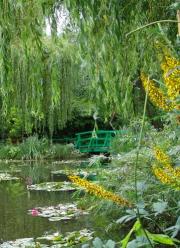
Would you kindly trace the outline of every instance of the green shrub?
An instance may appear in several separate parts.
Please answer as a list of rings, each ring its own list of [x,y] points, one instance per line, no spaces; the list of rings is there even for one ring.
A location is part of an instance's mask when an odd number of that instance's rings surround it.
[[[121,153],[124,152],[128,152],[135,148],[136,146],[137,141],[136,140],[136,136],[130,133],[125,135],[120,134],[116,135],[116,136],[112,141],[111,150],[110,148],[110,153],[115,154]]]
[[[20,153],[20,148],[18,146],[12,145],[1,145],[0,150],[0,159],[17,159],[19,157]]]

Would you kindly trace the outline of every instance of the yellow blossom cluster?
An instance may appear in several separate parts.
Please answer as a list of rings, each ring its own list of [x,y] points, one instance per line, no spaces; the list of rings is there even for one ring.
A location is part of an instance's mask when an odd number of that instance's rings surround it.
[[[169,172],[175,177],[179,177],[179,181],[180,179],[180,169],[179,167],[175,168],[173,168],[173,166],[171,164],[171,160],[169,156],[158,147],[155,147],[154,150],[156,159],[162,164],[163,168],[167,170]]]
[[[165,84],[167,88],[167,92],[168,96],[171,100],[173,100],[179,95],[180,91],[180,61],[179,61],[175,58],[171,56],[169,51],[168,50],[164,48],[163,51],[163,55],[164,53],[163,59],[161,63],[161,67],[163,71],[163,77]]]
[[[171,160],[169,156],[165,153],[158,147],[155,147],[154,149],[156,160],[160,163],[161,167],[157,165],[154,165],[153,167],[153,171],[156,176],[162,183],[169,184],[177,189],[180,189],[180,168],[173,168],[173,166],[171,164]]]
[[[148,95],[151,101],[158,107],[166,111],[170,111],[175,108],[175,104],[171,102],[169,102],[162,91],[162,90],[155,86],[153,80],[149,80],[149,78],[143,73],[141,73],[141,78],[144,88],[148,93]]]
[[[102,198],[113,201],[114,202],[119,205],[128,206],[130,207],[131,205],[129,201],[125,199],[120,196],[113,193],[109,191],[107,191],[102,187],[94,184],[86,180],[74,175],[70,176],[69,175],[69,179],[74,183],[79,186],[83,187],[84,188],[90,193]]]
[[[149,89],[149,96],[151,101],[158,107],[166,111],[170,111],[174,109],[179,109],[179,107],[176,102],[176,98],[179,96],[180,90],[180,60],[177,59],[171,55],[171,51],[166,46],[161,43],[157,41],[155,45],[157,50],[158,50],[158,56],[161,63],[161,68],[163,72],[163,80],[167,90],[167,96],[163,93],[161,89],[155,86],[154,82],[152,80],[148,80],[148,77],[143,73],[141,73],[141,79],[143,83],[145,90]],[[179,116],[178,115],[177,120],[179,120]]]
[[[154,150],[155,154],[155,158],[160,162],[164,164],[170,163],[171,161],[170,157],[158,147],[155,147]]]
[[[159,166],[153,165],[153,172],[155,175],[162,183],[171,185],[172,186],[178,190],[180,190],[180,181],[178,180],[176,180],[167,173],[166,173],[164,169],[157,167]]]

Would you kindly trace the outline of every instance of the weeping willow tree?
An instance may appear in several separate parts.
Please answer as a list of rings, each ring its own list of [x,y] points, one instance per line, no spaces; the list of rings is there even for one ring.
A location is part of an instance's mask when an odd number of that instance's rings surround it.
[[[46,132],[52,137],[53,131],[64,127],[72,115],[72,103],[74,99],[74,88],[79,89],[81,84],[80,79],[85,78],[86,86],[91,92],[90,99],[92,104],[105,120],[110,121],[117,115],[126,123],[142,111],[141,99],[142,93],[139,79],[140,69],[160,80],[160,68],[157,58],[157,51],[154,44],[158,40],[164,42],[175,52],[175,41],[177,26],[175,22],[177,5],[172,5],[172,0],[164,0],[158,1],[152,0],[138,1],[94,0],[89,1],[79,0],[38,0],[25,1],[21,0],[1,0],[0,5],[0,104],[1,127],[5,133],[9,132],[12,137],[15,133],[30,134],[34,131]],[[58,33],[59,14],[64,8],[70,20],[69,26],[64,35]],[[128,35],[132,30],[136,30],[139,26],[159,20],[166,20],[171,18],[171,22],[158,23]],[[46,31],[47,20],[51,29],[51,36],[47,35]]]
[[[34,131],[45,132],[52,136],[54,129],[59,129],[64,127],[68,119],[71,119],[71,103],[73,96],[73,90],[77,80],[77,61],[75,57],[76,46],[75,42],[71,42],[71,37],[65,35],[58,38],[53,14],[55,7],[53,1],[27,1],[19,0],[15,1],[7,0],[1,0],[0,4],[0,88],[1,128],[11,136],[30,134]],[[47,18],[51,21],[52,36],[48,36],[45,32]]]
[[[160,68],[157,56],[157,51],[155,47],[156,40],[161,41],[171,48],[175,53],[174,49],[177,31],[176,14],[176,9],[179,4],[175,4],[170,0],[163,0],[159,1],[151,0],[140,1],[136,0],[132,1],[100,0],[83,1],[67,0],[65,2],[70,14],[72,23],[80,30],[79,34],[80,52],[82,55],[82,59],[89,69],[89,74],[92,81],[92,98],[95,100],[98,111],[104,116],[107,121],[112,120],[113,116],[118,115],[124,122],[128,122],[135,116],[142,113],[142,93],[139,77],[140,70],[148,71],[151,76],[156,76],[157,80],[161,78]],[[159,22],[158,24],[150,26],[130,35],[127,34],[145,24],[160,20],[167,20],[163,23]]]

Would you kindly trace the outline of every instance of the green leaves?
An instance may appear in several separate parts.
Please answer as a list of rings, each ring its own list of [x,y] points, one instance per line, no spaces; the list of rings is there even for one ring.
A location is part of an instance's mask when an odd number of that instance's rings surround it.
[[[159,3],[157,5],[153,0],[154,8],[151,8],[148,1],[135,1],[134,5],[128,4],[124,1],[72,1],[66,0],[65,3],[69,9],[70,15],[79,29],[78,36],[78,41],[81,47],[80,51],[81,57],[88,63],[88,71],[90,79],[93,83],[91,91],[97,108],[102,114],[104,120],[110,121],[113,112],[120,114],[123,120],[128,122],[131,117],[139,111],[142,111],[141,97],[137,96],[136,86],[133,82],[138,80],[138,73],[141,68],[149,71],[154,74],[159,74],[160,70],[155,62],[157,58],[156,55],[157,52],[154,47],[153,41],[162,36],[156,26],[145,29],[126,39],[126,33],[134,28],[135,29],[150,20],[156,20],[169,17],[167,9],[172,2],[168,0],[163,9]],[[167,33],[172,31],[167,27]],[[138,108],[136,102],[140,103]]]
[[[108,240],[104,245],[100,238],[97,237],[93,242],[93,248],[115,248],[115,244],[116,244],[114,241],[110,240]]]
[[[162,214],[166,209],[168,205],[168,202],[160,201],[159,202],[153,203],[153,208],[155,212],[155,216],[159,214]]]
[[[156,243],[164,244],[169,245],[174,245],[173,239],[167,236],[168,235],[160,234],[153,234],[147,231],[146,231],[148,235],[149,238]]]
[[[134,224],[130,231],[129,232],[126,236],[121,242],[122,246],[122,248],[126,248],[129,241],[133,232],[138,231],[141,227],[141,225],[138,219]]]
[[[175,10],[179,10],[180,8],[180,2],[178,1],[170,5],[169,9]]]
[[[168,227],[165,231],[169,232],[170,234],[171,232],[172,238],[173,238],[177,236],[180,231],[180,218],[179,216],[174,226]]]
[[[163,234],[154,234],[143,228],[142,228],[141,224],[139,220],[137,220],[129,232],[121,242],[122,247],[120,248],[126,248],[145,247],[152,247],[149,242],[150,242],[153,244],[157,244],[157,243],[161,244],[170,245],[174,245],[174,240],[168,236]],[[130,240],[130,239],[133,233],[135,233],[136,237],[137,238],[131,241]],[[148,240],[147,238],[148,236]]]

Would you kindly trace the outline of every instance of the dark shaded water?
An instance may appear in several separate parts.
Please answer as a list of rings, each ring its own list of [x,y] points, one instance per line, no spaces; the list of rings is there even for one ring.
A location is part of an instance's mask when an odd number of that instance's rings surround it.
[[[10,164],[0,163],[0,172],[9,172],[15,176],[22,178],[18,181],[0,182],[0,240],[2,241],[12,240],[20,238],[31,237],[37,237],[42,235],[47,232],[55,232],[59,231],[63,233],[70,231],[78,230],[91,227],[90,216],[81,216],[80,218],[70,221],[51,222],[47,219],[42,217],[34,217],[28,214],[28,210],[40,206],[47,206],[56,205],[60,203],[66,203],[73,202],[72,193],[63,192],[27,191],[27,184],[34,184],[42,182],[46,182],[54,180],[51,175],[51,170],[57,170],[67,168],[75,165],[67,165],[48,163],[50,164],[41,164],[36,163],[32,164],[28,163],[22,164],[12,163]]]

